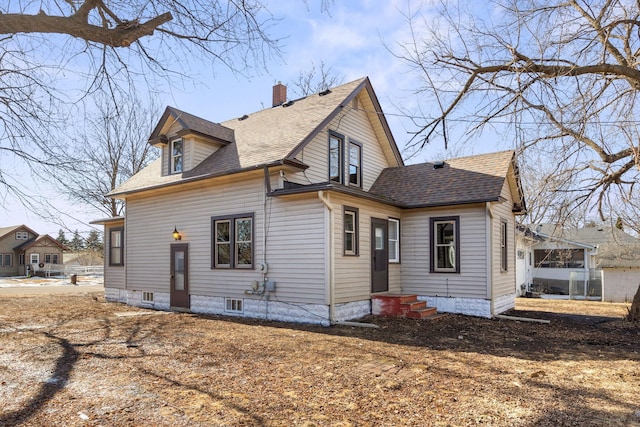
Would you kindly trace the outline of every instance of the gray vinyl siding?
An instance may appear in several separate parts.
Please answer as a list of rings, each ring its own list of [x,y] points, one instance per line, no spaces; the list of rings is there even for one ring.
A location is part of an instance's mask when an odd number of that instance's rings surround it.
[[[361,109],[353,110],[350,103],[346,113],[340,114],[303,149],[297,158],[310,166],[305,172],[293,174],[289,179],[293,182],[304,184],[315,183],[328,181],[328,135],[329,130],[336,132],[344,136],[344,146],[348,147],[349,141],[352,140],[362,145],[362,173],[363,189],[368,190],[384,168],[390,166],[383,152],[366,112]],[[348,172],[348,153],[345,148],[343,158],[344,162],[343,170]]]
[[[403,213],[401,227],[401,239],[402,260],[401,269],[402,292],[431,296],[446,296],[466,298],[489,298],[487,267],[487,248],[486,243],[487,217],[484,204],[456,208],[411,210]],[[460,273],[430,273],[430,217],[458,216],[460,223]]]
[[[127,280],[129,289],[143,291],[169,292],[169,275],[170,245],[176,243],[171,236],[174,225],[183,236],[180,242],[189,244],[189,293],[193,295],[244,298],[261,298],[245,295],[254,280],[261,281],[263,277],[258,268],[263,258],[263,175],[260,171],[247,177],[220,178],[183,189],[178,192],[160,191],[149,197],[130,197],[127,202]],[[266,260],[269,266],[268,279],[277,281],[277,289],[273,298],[282,301],[324,303],[326,299],[324,266],[323,206],[319,200],[287,200],[276,198],[267,198],[267,251]],[[252,269],[237,269],[211,268],[211,218],[228,216],[253,213],[253,239],[254,263]]]
[[[505,199],[505,202],[492,204],[493,219],[492,224],[492,243],[493,261],[492,265],[493,273],[493,296],[498,297],[504,295],[515,294],[516,275],[515,268],[515,217],[512,211],[513,202],[507,179],[505,183],[501,192],[501,197]],[[507,271],[501,271],[501,235],[500,224],[504,219],[507,223],[507,229],[508,239],[507,246],[508,262]]]
[[[277,290],[274,297],[278,300],[324,304],[328,303],[326,280],[327,276],[326,236],[324,225],[326,209],[315,193],[305,196],[282,198],[269,198],[267,206],[268,217],[267,249],[268,277],[277,282]]]
[[[206,142],[193,138],[189,138],[190,154],[191,164],[189,165],[189,169],[193,169],[195,167],[212,154],[220,147],[216,144]]]
[[[377,203],[365,201],[340,195],[331,195],[331,202],[334,208],[333,212],[335,227],[334,231],[335,251],[335,297],[336,303],[342,303],[369,299],[371,294],[371,217],[385,219],[390,217],[399,218],[401,214],[399,209]],[[343,245],[343,206],[348,206],[358,208],[359,231],[358,235],[359,243],[359,256],[345,256]],[[400,292],[400,264],[389,264],[389,292]]]
[[[105,245],[104,256],[104,286],[108,288],[126,289],[126,275],[125,277],[127,260],[126,257],[126,252],[127,248],[125,243],[123,251],[123,256],[126,264],[122,266],[110,266],[110,233],[111,229],[124,227],[124,223],[117,224],[109,224],[105,226],[104,241]],[[122,241],[126,243],[126,236]],[[125,230],[125,237],[126,235],[126,228]]]

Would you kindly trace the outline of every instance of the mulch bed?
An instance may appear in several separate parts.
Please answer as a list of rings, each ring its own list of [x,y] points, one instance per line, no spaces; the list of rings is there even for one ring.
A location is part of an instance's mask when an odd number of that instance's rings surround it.
[[[625,306],[599,303],[595,307],[577,302],[522,300],[510,315],[552,320],[547,324],[448,315],[432,321],[370,317],[360,321],[378,324],[379,329],[339,326],[331,328],[209,316],[156,312],[108,302],[98,295],[0,298],[0,425],[135,426],[427,426],[470,425],[517,426],[640,426],[640,327],[620,320]]]

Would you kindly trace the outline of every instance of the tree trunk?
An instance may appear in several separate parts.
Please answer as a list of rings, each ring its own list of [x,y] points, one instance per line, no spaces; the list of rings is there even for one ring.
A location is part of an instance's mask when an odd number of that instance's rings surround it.
[[[639,322],[640,320],[640,285],[635,295],[627,316],[627,320],[633,322]]]

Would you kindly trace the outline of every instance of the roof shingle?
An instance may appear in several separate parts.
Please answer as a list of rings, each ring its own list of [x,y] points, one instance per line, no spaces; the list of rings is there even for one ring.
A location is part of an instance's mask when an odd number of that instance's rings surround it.
[[[408,207],[429,207],[475,203],[499,200],[502,189],[509,170],[514,160],[514,151],[503,151],[494,153],[447,160],[442,167],[436,168],[434,163],[426,163],[385,169],[370,189],[371,193],[392,199]]]

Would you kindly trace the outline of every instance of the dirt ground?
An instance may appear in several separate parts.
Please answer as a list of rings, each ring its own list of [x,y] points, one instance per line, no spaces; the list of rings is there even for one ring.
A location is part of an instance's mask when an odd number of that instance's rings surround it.
[[[380,325],[378,329],[338,326],[332,328],[151,311],[105,302],[100,293],[80,295],[0,297],[0,425],[131,426],[359,426],[640,426],[640,327],[621,321],[627,305],[571,301],[520,299],[511,315],[552,320],[549,324],[448,315],[433,321],[368,317],[362,320]]]

